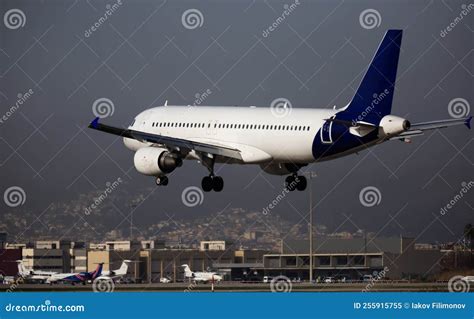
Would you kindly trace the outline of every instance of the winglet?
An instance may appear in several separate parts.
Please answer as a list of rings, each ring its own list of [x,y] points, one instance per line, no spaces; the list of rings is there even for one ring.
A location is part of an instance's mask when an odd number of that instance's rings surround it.
[[[472,116],[468,117],[470,118],[467,118],[464,124],[469,128],[467,129],[471,129],[471,124]]]
[[[98,126],[99,122],[99,119],[101,118],[97,117],[90,123],[89,128],[94,128],[95,130]]]

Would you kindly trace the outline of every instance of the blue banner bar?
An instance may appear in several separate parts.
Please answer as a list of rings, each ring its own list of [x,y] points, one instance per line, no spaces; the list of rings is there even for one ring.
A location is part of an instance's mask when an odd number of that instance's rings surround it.
[[[165,293],[79,293],[0,293],[1,305],[0,318],[116,318],[236,318],[366,318],[467,318],[472,319],[474,315],[474,294],[470,293]]]

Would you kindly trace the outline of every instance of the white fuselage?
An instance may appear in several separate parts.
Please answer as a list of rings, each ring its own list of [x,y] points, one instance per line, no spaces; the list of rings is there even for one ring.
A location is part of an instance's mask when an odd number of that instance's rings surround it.
[[[309,163],[315,161],[312,152],[312,146],[314,138],[326,120],[335,114],[337,110],[328,109],[292,108],[276,110],[266,107],[218,107],[196,106],[164,106],[149,109],[139,114],[130,129],[166,136],[239,149],[242,154],[242,163],[263,163],[271,161],[280,162],[290,161],[294,163]],[[125,138],[124,143],[130,149],[135,151],[151,144]],[[194,158],[192,154],[187,158]]]
[[[186,275],[186,278],[189,278],[196,282],[202,281],[203,282],[208,282],[210,281],[219,282],[222,280],[222,276],[212,272],[195,272]]]

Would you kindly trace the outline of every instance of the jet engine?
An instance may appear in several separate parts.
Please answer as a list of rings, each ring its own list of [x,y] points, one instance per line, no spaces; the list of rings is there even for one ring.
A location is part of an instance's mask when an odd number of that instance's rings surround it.
[[[389,115],[385,115],[381,120],[379,126],[379,135],[384,136],[392,136],[397,135],[409,129],[411,125],[409,121],[403,118],[397,116]]]
[[[134,156],[134,164],[137,171],[145,175],[156,176],[163,176],[167,174],[172,172],[176,167],[180,167],[182,164],[182,159],[174,154],[170,153],[167,149],[152,147],[145,147],[137,150]]]

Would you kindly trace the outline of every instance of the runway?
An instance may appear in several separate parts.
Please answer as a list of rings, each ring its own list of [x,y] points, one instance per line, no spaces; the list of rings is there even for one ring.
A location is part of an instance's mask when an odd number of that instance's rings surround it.
[[[359,292],[363,291],[376,292],[449,292],[447,282],[418,283],[408,282],[382,282],[373,284],[369,288],[368,283],[342,283],[322,284],[296,283],[286,284],[281,286],[283,290],[289,290],[293,292]],[[211,292],[211,284],[175,283],[164,284],[156,283],[150,284],[114,284],[113,291],[119,292],[148,292]],[[37,291],[64,292],[88,292],[93,291],[92,284],[80,285],[75,285],[59,284],[55,285],[41,284],[21,284],[11,290],[15,292],[33,292]],[[214,291],[219,292],[271,292],[270,284],[256,283],[223,282],[214,285]],[[9,285],[0,285],[0,291],[4,292],[12,287]],[[474,287],[470,286],[470,292],[474,291]]]

